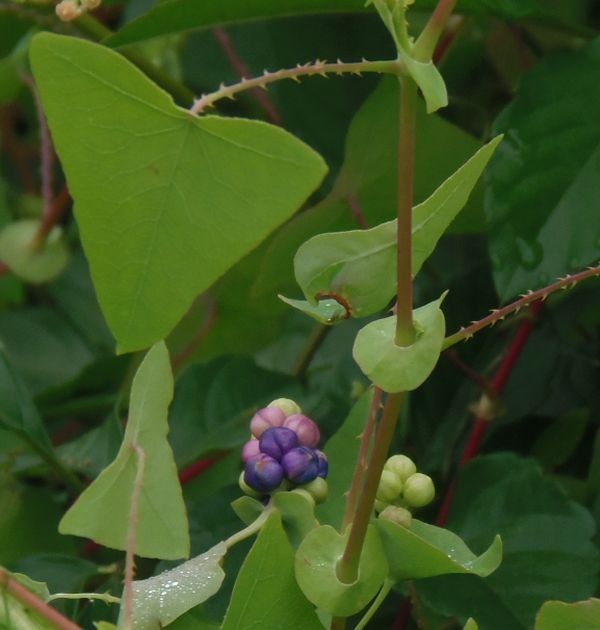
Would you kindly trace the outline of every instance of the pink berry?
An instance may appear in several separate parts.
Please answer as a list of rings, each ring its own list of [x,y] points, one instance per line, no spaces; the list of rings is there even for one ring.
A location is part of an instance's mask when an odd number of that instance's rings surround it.
[[[283,424],[283,426],[292,430],[297,434],[300,445],[312,448],[316,447],[320,440],[320,432],[318,426],[309,418],[301,414],[295,414],[286,418]]]
[[[256,456],[260,453],[259,442],[257,439],[252,439],[246,443],[243,447],[242,452],[242,459],[245,463],[252,457]]]
[[[253,436],[259,438],[263,432],[272,427],[278,427],[282,426],[286,418],[285,414],[281,409],[274,407],[267,407],[262,409],[261,409],[255,413],[250,423],[250,429]]]

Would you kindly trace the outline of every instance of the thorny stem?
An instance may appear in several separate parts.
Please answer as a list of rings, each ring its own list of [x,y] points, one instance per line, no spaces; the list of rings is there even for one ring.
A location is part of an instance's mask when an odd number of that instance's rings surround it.
[[[132,448],[137,458],[137,469],[131,499],[131,503],[129,515],[129,525],[127,539],[125,570],[124,609],[125,630],[131,630],[133,627],[133,583],[135,571],[135,553],[139,515],[139,501],[142,489],[146,457],[143,449],[138,445],[133,445]]]
[[[337,571],[338,578],[345,583],[353,583],[357,578],[361,554],[367,530],[371,517],[377,489],[389,448],[397,423],[399,414],[404,398],[404,393],[388,395],[384,408],[381,421],[376,435],[375,442],[367,470],[364,484],[361,491],[351,527],[349,537],[343,555],[338,564]]]
[[[364,73],[390,74],[401,75],[405,67],[400,60],[368,61],[363,59],[362,61],[346,63],[339,61],[331,63],[319,60],[312,63],[300,64],[294,68],[280,70],[271,72],[265,71],[262,76],[249,79],[244,78],[241,82],[226,86],[222,84],[217,91],[202,96],[196,100],[190,109],[191,113],[198,115],[202,113],[216,102],[225,98],[234,99],[236,94],[248,90],[258,88],[266,89],[268,84],[287,79],[299,82],[301,78],[318,75],[324,77],[330,74],[340,75],[349,74],[360,75]]]
[[[346,506],[342,523],[342,531],[344,531],[351,522],[354,516],[357,506],[358,496],[368,463],[368,456],[372,441],[372,437],[375,430],[377,419],[381,404],[382,396],[382,390],[375,386],[369,412],[366,424],[362,433],[359,451],[351,485],[347,498]]]
[[[565,290],[573,287],[583,280],[588,278],[600,276],[600,265],[597,265],[575,274],[566,276],[547,286],[535,291],[531,291],[522,295],[520,299],[502,308],[492,310],[491,314],[477,321],[472,322],[470,326],[462,328],[457,332],[445,339],[443,349],[446,349],[464,340],[470,339],[476,333],[488,326],[492,326],[507,316],[517,312],[524,307],[529,305],[537,301],[544,301],[553,293],[559,290]]]
[[[50,606],[2,569],[0,569],[0,589],[5,589],[11,596],[20,601],[23,605],[48,621],[60,630],[81,630],[80,626],[75,624],[55,609]]]
[[[430,60],[434,52],[438,42],[457,3],[457,0],[439,0],[438,4],[429,19],[425,27],[416,41],[413,52],[417,60],[426,61]]]
[[[405,76],[401,81],[398,153],[397,213],[397,295],[395,343],[399,346],[408,346],[414,342],[412,272],[412,216],[414,197],[415,151],[417,87],[413,79]]]
[[[233,69],[235,70],[241,79],[249,78],[251,74],[248,67],[235,48],[230,36],[225,29],[217,27],[212,29],[213,36],[218,43]],[[282,126],[282,119],[280,114],[268,95],[259,89],[254,89],[251,94],[254,99],[263,111],[268,121],[278,126]]]

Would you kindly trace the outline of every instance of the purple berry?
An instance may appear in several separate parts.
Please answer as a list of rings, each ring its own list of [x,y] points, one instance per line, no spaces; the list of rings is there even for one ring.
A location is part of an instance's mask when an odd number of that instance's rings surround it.
[[[245,464],[250,458],[254,457],[260,453],[259,442],[257,439],[251,439],[243,446],[242,453],[242,459]]]
[[[285,413],[280,409],[276,407],[267,407],[257,411],[251,420],[250,425],[251,432],[257,439],[269,428],[282,426],[286,418]]]
[[[285,453],[299,445],[298,437],[296,433],[290,429],[282,427],[273,427],[266,430],[261,436],[259,440],[260,451],[274,458],[279,461]]]
[[[281,463],[287,479],[296,484],[304,484],[313,480],[318,476],[319,466],[319,461],[314,449],[302,446],[289,451],[281,458]]]
[[[321,450],[315,449],[316,454],[318,459],[318,476],[324,479],[328,476],[328,461],[326,456]]]
[[[285,419],[283,426],[296,432],[300,445],[310,447],[316,447],[320,439],[320,432],[318,427],[311,419],[304,415],[300,414],[294,414]]]
[[[283,469],[279,462],[266,454],[261,453],[249,459],[245,464],[244,477],[244,482],[250,487],[259,492],[267,493],[279,486],[283,478]]]

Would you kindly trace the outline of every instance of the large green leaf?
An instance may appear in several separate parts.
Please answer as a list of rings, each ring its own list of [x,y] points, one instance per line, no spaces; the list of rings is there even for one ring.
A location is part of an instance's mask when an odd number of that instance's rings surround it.
[[[438,575],[459,573],[474,574],[484,577],[495,571],[500,564],[502,556],[502,545],[500,537],[496,537],[488,549],[478,557],[466,545],[463,540],[453,532],[413,519],[409,528],[381,519],[377,519],[377,526],[380,532],[390,567],[390,576],[397,581],[426,578]]]
[[[600,599],[593,598],[588,600],[574,603],[569,603],[558,601],[549,601],[544,604],[540,610],[536,618],[535,630],[600,630]]]
[[[422,384],[432,372],[440,355],[445,333],[445,319],[440,306],[445,294],[441,298],[413,311],[413,315],[416,333],[415,341],[409,346],[398,346],[395,341],[396,329],[396,315],[371,322],[359,331],[353,349],[353,357],[363,372],[370,378],[372,382],[386,392],[395,393],[414,390]]]
[[[173,380],[168,352],[162,341],[150,350],[136,373],[132,386],[128,421],[122,446],[116,458],[79,497],[63,518],[58,529],[62,533],[89,537],[104,545],[118,549],[126,549],[131,503],[139,461],[134,447],[140,447],[146,457],[138,508],[138,518],[135,553],[140,556],[171,559],[189,556],[189,539],[187,518],[172,452],[167,440],[168,425],[167,421],[168,407],[173,395]]]
[[[579,51],[549,59],[538,66],[522,80],[515,100],[505,109],[496,122],[494,130],[507,136],[490,166],[490,187],[485,208],[492,226],[490,245],[496,285],[503,299],[508,299],[517,294],[549,283],[555,278],[593,263],[600,255],[600,245],[596,201],[600,193],[600,120],[597,114],[600,107],[600,85],[596,79],[600,71],[600,38]]]
[[[166,626],[195,606],[199,605],[218,591],[226,574],[220,566],[228,548],[221,542],[202,554],[174,568],[147,579],[133,582],[133,602],[134,618],[133,629],[138,630],[154,630]]]
[[[31,46],[31,61],[58,152],[66,172],[83,243],[101,306],[122,352],[144,348],[167,335],[191,305],[192,300],[295,211],[320,182],[327,169],[321,157],[282,129],[255,121],[209,117],[198,118],[175,106],[170,98],[120,55],[94,43],[45,33],[35,37]]]
[[[382,310],[394,297],[396,286],[396,259],[397,219],[368,230],[357,230],[316,235],[300,247],[294,259],[295,274],[299,284],[308,300],[313,303],[318,301],[318,294],[334,294],[343,298],[350,307],[353,316],[364,317]],[[448,227],[465,205],[478,180],[501,140],[500,136],[483,147],[463,166],[450,177],[426,200],[413,209],[413,275],[417,274]]]
[[[206,28],[214,25],[255,19],[280,17],[316,13],[334,13],[365,10],[364,0],[260,0],[230,0],[226,2],[219,0],[167,0],[160,3],[147,13],[126,25],[115,35],[109,38],[106,43],[112,46],[119,46],[169,33],[198,28]],[[490,13],[509,18],[517,18],[541,14],[538,2],[533,0],[464,0],[459,3],[458,10],[480,13]],[[418,0],[416,6],[420,8],[432,8],[436,4],[435,0]]]
[[[496,533],[501,534],[503,545],[503,560],[499,568],[487,578],[462,575],[438,577],[418,582],[417,588],[426,603],[442,613],[465,620],[472,615],[485,630],[525,629],[533,626],[534,618],[541,605],[548,599],[565,599],[573,601],[589,597],[595,592],[600,565],[598,552],[592,540],[595,530],[592,516],[579,505],[570,501],[553,482],[544,477],[537,462],[506,453],[477,458],[467,466],[459,479],[448,524],[473,550],[483,550]]]
[[[294,575],[294,553],[282,527],[279,514],[275,512],[267,520],[241,568],[234,589],[231,601],[222,626],[222,630],[248,630],[252,628],[281,628],[303,630],[321,630],[322,626],[314,610],[299,588]]]

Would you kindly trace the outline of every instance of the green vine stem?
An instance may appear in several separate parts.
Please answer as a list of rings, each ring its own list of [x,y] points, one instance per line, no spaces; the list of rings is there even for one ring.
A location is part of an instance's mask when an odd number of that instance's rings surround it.
[[[480,320],[474,321],[468,326],[445,338],[443,348],[444,350],[460,342],[472,338],[474,334],[487,327],[492,326],[506,317],[539,300],[544,301],[552,294],[560,290],[566,290],[574,287],[580,282],[586,279],[600,276],[600,264],[575,274],[566,276],[547,286],[535,291],[530,291],[522,295],[519,299],[504,307],[492,310],[490,314]]]
[[[233,534],[223,542],[228,550],[235,545],[242,541],[259,532],[262,527],[275,508],[268,504],[258,517],[258,518],[245,528]]]
[[[378,594],[365,614],[353,630],[364,630],[371,619],[375,614],[391,590],[395,582],[392,580],[386,579]]]
[[[48,602],[60,599],[67,599],[74,600],[83,599],[103,601],[108,604],[121,604],[121,599],[108,593],[99,593],[89,592],[87,593],[57,593],[50,595],[47,600]]]
[[[301,78],[313,76],[320,76],[352,74],[359,76],[365,73],[387,74],[400,75],[404,70],[404,65],[401,60],[369,61],[363,59],[362,61],[346,63],[341,61],[330,63],[320,60],[303,64],[298,64],[295,68],[283,69],[271,72],[265,70],[262,76],[249,79],[243,79],[239,82],[228,86],[222,84],[219,89],[214,92],[203,95],[195,101],[190,109],[191,113],[198,115],[205,112],[207,108],[211,107],[218,101],[224,99],[234,99],[236,95],[247,90],[258,88],[267,89],[268,84],[287,79],[299,82]]]
[[[432,57],[439,40],[445,29],[449,19],[457,3],[457,0],[440,0],[422,32],[414,45],[413,52],[416,58],[421,61],[429,61]]]

